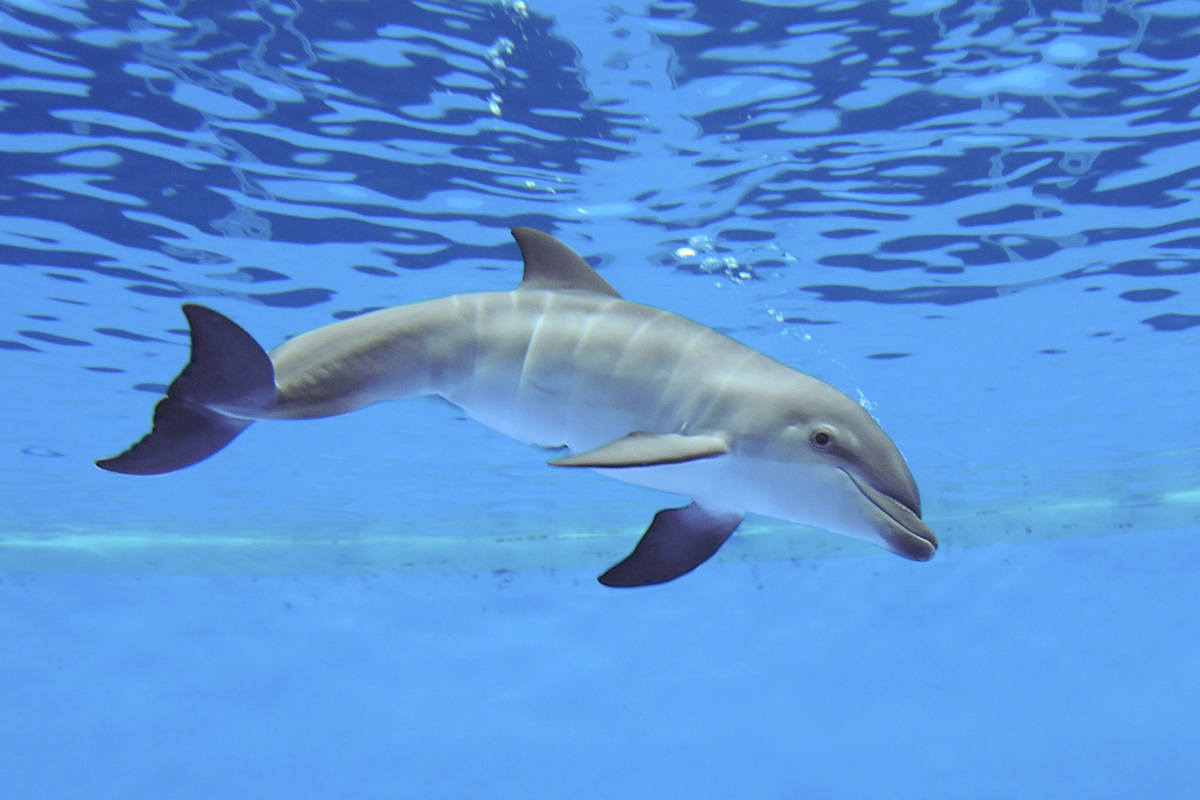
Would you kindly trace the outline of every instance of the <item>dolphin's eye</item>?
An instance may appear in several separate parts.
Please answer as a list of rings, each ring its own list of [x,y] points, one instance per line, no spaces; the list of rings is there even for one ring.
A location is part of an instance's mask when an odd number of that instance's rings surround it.
[[[817,449],[827,449],[833,442],[833,437],[829,431],[822,429],[816,429],[810,435],[810,441]]]

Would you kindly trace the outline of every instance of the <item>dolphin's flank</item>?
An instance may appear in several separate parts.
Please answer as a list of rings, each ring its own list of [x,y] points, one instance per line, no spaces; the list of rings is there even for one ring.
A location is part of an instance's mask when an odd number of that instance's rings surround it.
[[[183,307],[191,329],[191,359],[155,408],[152,431],[119,456],[95,462],[106,471],[140,475],[164,474],[197,463],[225,446],[255,420],[315,418],[343,414],[379,401],[438,394],[488,426],[524,442],[570,447],[571,454],[550,462],[554,466],[591,468],[618,479],[692,497],[691,505],[660,511],[631,554],[599,578],[607,586],[634,586],[668,582],[711,558],[749,511],[870,541],[912,560],[925,561],[935,554],[938,539],[922,521],[918,489],[899,450],[862,406],[830,385],[780,363],[706,327],[672,313],[626,301],[571,249],[551,236],[525,227],[512,230],[524,257],[524,277],[516,291],[466,294],[378,311],[301,334],[267,354],[242,327],[215,311],[192,303]]]

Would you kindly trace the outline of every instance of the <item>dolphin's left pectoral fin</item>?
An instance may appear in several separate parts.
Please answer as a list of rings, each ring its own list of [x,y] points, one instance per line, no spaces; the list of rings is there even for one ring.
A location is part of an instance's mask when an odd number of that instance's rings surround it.
[[[738,512],[716,512],[693,502],[686,507],[662,510],[656,514],[651,524],[630,555],[599,577],[600,583],[612,587],[633,587],[664,583],[686,574],[714,555],[739,525],[744,515]]]
[[[728,444],[722,437],[712,435],[660,434],[635,432],[615,441],[587,451],[547,462],[553,466],[608,468],[644,467],[680,463],[720,456],[729,452]]]

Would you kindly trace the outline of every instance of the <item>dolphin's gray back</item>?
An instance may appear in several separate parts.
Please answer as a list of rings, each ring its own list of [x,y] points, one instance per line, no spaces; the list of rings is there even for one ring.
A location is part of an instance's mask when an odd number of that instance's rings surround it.
[[[706,327],[671,313],[592,292],[527,290],[467,294],[380,311],[299,336],[271,352],[279,391],[272,417],[303,418],[341,413],[381,400],[436,393],[462,408],[468,415],[515,439],[545,445],[568,445],[573,451],[591,448],[635,431],[666,433],[687,429],[720,412],[724,397],[764,381],[765,374],[800,374]]]
[[[520,440],[547,445],[564,444],[577,451],[597,446],[635,431],[676,432],[697,417],[719,387],[711,385],[713,376],[727,374],[756,355],[753,351],[705,327],[671,313],[610,297],[574,292],[515,291],[510,293],[465,295],[459,299],[474,317],[476,338],[473,366],[458,385],[444,387],[438,392],[487,425]]]

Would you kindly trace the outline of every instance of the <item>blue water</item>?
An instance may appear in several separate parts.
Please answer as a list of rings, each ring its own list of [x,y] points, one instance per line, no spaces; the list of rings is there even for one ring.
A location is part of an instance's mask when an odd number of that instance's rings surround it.
[[[671,2],[109,2],[0,1],[0,277],[0,795],[19,798],[428,797],[950,798],[1195,796],[1199,720],[1200,494],[1200,2]],[[943,548],[929,564],[912,563],[844,538],[752,517],[710,564],[664,587],[613,592],[594,581],[676,497],[545,465],[546,453],[495,434],[443,403],[416,399],[321,422],[257,424],[210,461],[158,479],[110,475],[91,466],[145,434],[154,402],[188,357],[181,302],[203,302],[235,318],[265,345],[363,311],[460,292],[512,288],[521,274],[511,226],[551,231],[589,259],[627,298],[685,314],[834,384],[868,406],[906,455]]]

